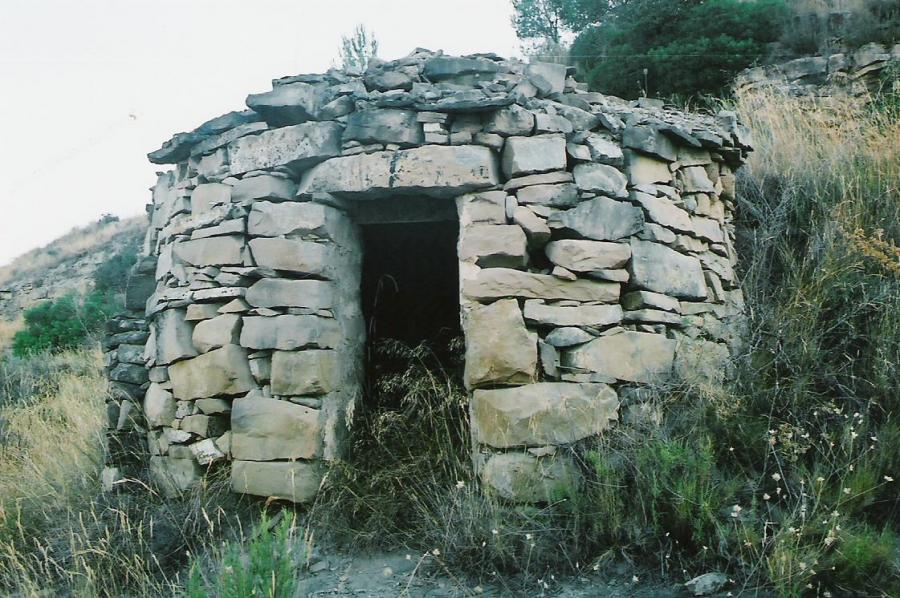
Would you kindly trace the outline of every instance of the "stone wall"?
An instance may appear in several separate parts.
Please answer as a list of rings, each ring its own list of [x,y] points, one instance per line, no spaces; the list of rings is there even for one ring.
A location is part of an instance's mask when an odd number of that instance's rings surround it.
[[[637,387],[677,377],[696,384],[720,384],[739,339],[744,304],[735,274],[732,225],[734,172],[750,149],[747,133],[728,112],[715,117],[672,111],[653,101],[628,102],[584,90],[564,65],[505,61],[491,54],[455,58],[419,49],[401,60],[374,63],[365,73],[338,71],[276,79],[272,91],[248,96],[248,110],[213,119],[192,132],[178,134],[149,156],[152,162],[176,164],[155,184],[144,254],[155,263],[155,286],[142,315],[120,321],[111,347],[111,380],[127,374],[129,411],[142,414],[124,425],[121,406],[113,427],[144,432],[152,478],[171,494],[190,488],[209,467],[229,466],[234,491],[297,501],[314,497],[328,461],[340,458],[354,404],[361,399],[365,334],[360,295],[362,253],[360,227],[378,210],[390,222],[391,203],[419,199],[419,218],[456,213],[459,225],[460,315],[466,343],[465,385],[471,392],[473,462],[487,490],[513,500],[535,503],[576,487],[579,474],[564,448],[605,431],[626,409],[639,408]],[[147,336],[138,371],[139,336]],[[109,485],[125,473],[107,469]]]

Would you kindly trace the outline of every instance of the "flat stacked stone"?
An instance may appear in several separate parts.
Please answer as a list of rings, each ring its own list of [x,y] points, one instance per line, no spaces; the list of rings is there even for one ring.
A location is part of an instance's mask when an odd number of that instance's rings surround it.
[[[437,209],[455,205],[459,223],[460,315],[466,339],[465,383],[470,392],[476,467],[487,490],[511,501],[539,502],[579,491],[580,475],[567,453],[618,423],[622,389],[679,378],[693,384],[720,383],[740,335],[743,308],[733,249],[734,172],[750,149],[747,133],[729,113],[714,117],[681,113],[646,100],[629,102],[587,91],[564,65],[507,61],[492,55],[457,57],[421,50],[393,62],[375,61],[365,73],[331,72],[276,79],[272,90],[247,97],[248,109],[219,117],[190,132],[178,134],[149,156],[152,162],[175,165],[157,179],[143,253],[153,265],[144,271],[141,318],[117,320],[107,359],[110,379],[126,393],[109,420],[142,434],[154,482],[170,494],[190,489],[210,467],[230,466],[234,491],[295,501],[311,500],[327,467],[346,448],[347,417],[362,392],[361,238],[356,216],[361,205],[383,205],[398,197],[427,198]]]

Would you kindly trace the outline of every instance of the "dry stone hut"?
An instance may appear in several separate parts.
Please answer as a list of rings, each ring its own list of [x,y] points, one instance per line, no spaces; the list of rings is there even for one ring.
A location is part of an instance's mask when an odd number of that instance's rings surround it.
[[[154,186],[144,253],[129,287],[128,311],[111,324],[105,354],[114,397],[109,404],[110,460],[103,481],[109,487],[130,474],[136,455],[147,454],[151,476],[170,494],[192,487],[212,464],[228,466],[235,492],[304,502],[315,495],[328,462],[341,457],[353,408],[361,399],[367,324],[375,302],[373,284],[388,273],[396,282],[401,308],[380,316],[379,329],[413,341],[447,325],[464,333],[466,387],[470,390],[473,462],[487,490],[516,501],[538,502],[579,476],[563,447],[601,433],[630,410],[640,411],[639,385],[680,377],[694,383],[720,383],[741,327],[742,297],[733,269],[734,172],[749,149],[746,133],[731,114],[697,115],[666,109],[657,101],[628,102],[587,91],[564,65],[508,61],[490,54],[455,57],[418,49],[403,59],[373,64],[365,73],[340,71],[275,79],[272,90],[247,97],[248,110],[214,118],[190,133],[179,133],[148,157],[153,163],[173,165]]]

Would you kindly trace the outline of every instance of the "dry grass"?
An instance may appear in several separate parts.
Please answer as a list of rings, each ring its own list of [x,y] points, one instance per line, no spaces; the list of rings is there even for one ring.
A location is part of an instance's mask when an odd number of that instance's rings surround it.
[[[0,320],[0,354],[12,345],[13,338],[17,332],[23,328],[24,322],[21,317],[13,321],[8,321]]]

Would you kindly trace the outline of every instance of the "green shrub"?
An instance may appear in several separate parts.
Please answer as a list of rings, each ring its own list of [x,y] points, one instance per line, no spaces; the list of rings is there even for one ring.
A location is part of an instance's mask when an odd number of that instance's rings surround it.
[[[136,262],[137,246],[128,246],[98,266],[93,276],[94,289],[101,292],[110,293],[121,293],[125,291],[130,269]]]
[[[249,540],[227,543],[219,553],[211,581],[204,580],[199,564],[195,561],[191,568],[185,595],[191,598],[204,598],[211,595],[220,598],[243,598],[249,596],[263,596],[275,598],[292,598],[297,584],[297,570],[303,559],[302,551],[298,552],[298,548],[304,545],[296,539],[295,520],[283,510],[281,522],[271,522],[264,511],[260,522]]]
[[[666,96],[677,94],[685,96],[721,92],[729,86],[734,74],[758,60],[766,53],[766,44],[777,39],[785,9],[782,0],[762,0],[755,2],[741,2],[737,0],[642,0],[621,4],[608,13],[603,22],[585,29],[574,42],[571,53],[587,77],[587,82],[592,89],[628,98],[641,95]]]
[[[99,333],[107,320],[121,309],[121,304],[116,297],[102,291],[92,291],[82,301],[72,294],[53,300],[49,300],[27,310],[24,315],[25,327],[14,335],[13,342],[13,352],[18,358],[47,351],[56,352],[77,348],[93,335]]]

